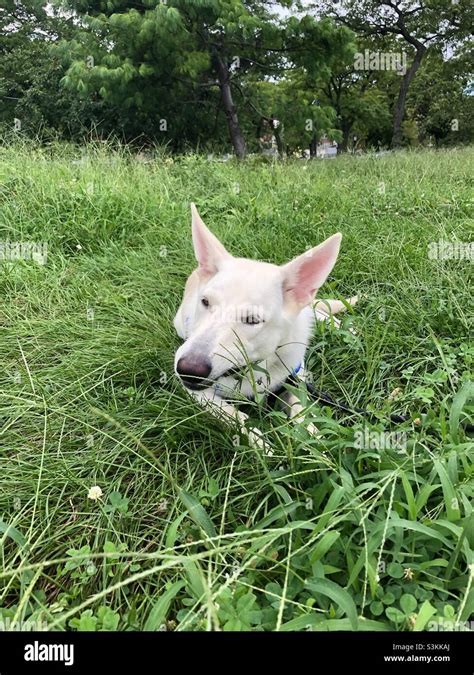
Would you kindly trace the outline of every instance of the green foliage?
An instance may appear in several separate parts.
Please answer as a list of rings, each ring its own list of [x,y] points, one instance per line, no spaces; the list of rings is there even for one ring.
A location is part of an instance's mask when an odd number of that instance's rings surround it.
[[[72,2],[71,6],[83,13],[86,32],[72,44],[76,57],[62,83],[84,95],[94,94],[128,109],[131,126],[126,133],[144,134],[181,150],[183,143],[224,142],[226,135],[223,119],[219,120],[224,85],[219,64],[224,65],[245,134],[250,140],[251,150],[257,146],[253,140],[263,121],[278,113],[285,127],[297,127],[300,147],[305,143],[305,125],[295,112],[286,93],[283,107],[274,105],[276,97],[282,102],[279,90],[289,89],[293,82],[285,79],[286,70],[297,67],[307,90],[310,82],[331,72],[332,64],[348,55],[351,33],[344,28],[336,28],[330,20],[317,21],[308,15],[300,19],[292,17],[286,22],[268,11],[265,3],[257,1],[226,0],[222,2],[170,3],[153,2],[138,10],[135,3],[125,3],[111,9],[106,4]],[[324,111],[314,122],[329,130],[331,111]],[[306,100],[310,94],[302,91],[301,102],[305,108],[305,119],[315,116]],[[259,107],[254,104],[253,91],[256,86],[259,92]],[[274,84],[260,82],[270,74]],[[159,120],[165,132],[160,135]],[[270,85],[261,89],[258,83]],[[208,121],[213,119],[212,131]],[[282,80],[281,88],[275,79]]]
[[[90,632],[103,631],[116,631],[119,627],[120,618],[119,614],[115,612],[105,605],[98,608],[96,615],[92,610],[86,610],[77,618],[72,619],[69,623],[70,627],[79,631],[86,631]]]
[[[446,145],[457,145],[467,141],[472,141],[472,130],[474,126],[474,98],[468,89],[470,78],[467,62],[473,53],[466,49],[448,61],[444,61],[440,54],[434,53],[427,58],[413,84],[409,100],[409,109],[412,116],[417,122],[419,133],[421,139],[432,138],[437,146]]]
[[[45,142],[63,139],[115,138],[142,147],[154,144],[179,153],[197,149],[209,152],[237,151],[239,136],[246,152],[260,152],[263,138],[275,119],[280,123],[273,129],[280,156],[314,149],[323,136],[338,142],[342,151],[390,145],[392,121],[402,77],[391,71],[359,71],[354,68],[355,51],[405,52],[410,64],[414,42],[407,42],[394,19],[393,9],[386,14],[391,27],[368,29],[364,10],[371,11],[380,24],[381,3],[338,3],[345,7],[341,17],[333,3],[323,4],[316,20],[310,7],[303,14],[294,0],[283,0],[271,8],[261,0],[168,0],[151,0],[142,5],[124,1],[74,0],[46,4],[40,0],[8,0],[0,16],[0,29],[4,33],[0,55],[0,130],[14,136],[32,137]],[[427,54],[409,89],[403,133],[405,145],[429,144],[446,145],[470,143],[473,137],[473,97],[467,92],[472,74],[470,45],[466,39],[471,11],[466,0],[454,4],[444,1],[408,12],[404,20],[409,33],[426,42]],[[449,44],[450,58],[442,60],[440,53]],[[222,94],[227,87],[231,100]]]
[[[450,61],[462,54],[470,53],[472,66],[472,26],[474,19],[474,8],[470,0],[438,0],[426,3],[410,2],[396,2],[373,0],[343,0],[337,3],[325,0],[320,10],[322,14],[331,17],[341,24],[349,27],[364,41],[368,40],[374,50],[383,53],[402,53],[406,59],[391,107],[393,112],[393,132],[391,144],[395,147],[400,147],[403,140],[408,144],[415,144],[416,127],[406,116],[406,96],[415,82],[421,83],[417,73],[423,61],[448,49],[450,56],[440,70],[452,70]],[[436,140],[447,135],[447,121],[444,114],[447,101],[437,101],[432,87],[424,89],[430,113],[420,124],[420,136],[427,132],[434,135]],[[448,88],[446,82],[425,65],[425,75],[431,72],[431,79],[436,82],[435,91],[441,99]],[[464,74],[472,78],[472,68],[464,64]],[[464,124],[465,133],[469,134],[468,125]],[[405,124],[403,139],[402,128],[404,118]],[[458,141],[463,141],[463,137],[458,134]],[[458,96],[460,88],[455,86]],[[469,109],[472,115],[472,104]]]
[[[0,129],[19,136],[25,135],[48,141],[58,138],[83,138],[95,124],[113,122],[108,128],[118,130],[119,115],[117,110],[112,110],[99,100],[80,100],[75,93],[65,90],[60,83],[70,62],[70,54],[62,58],[55,45],[59,39],[72,39],[77,30],[71,21],[44,9],[44,3],[33,0],[20,0],[8,4],[0,18],[8,27],[2,39],[2,48],[0,52]]]

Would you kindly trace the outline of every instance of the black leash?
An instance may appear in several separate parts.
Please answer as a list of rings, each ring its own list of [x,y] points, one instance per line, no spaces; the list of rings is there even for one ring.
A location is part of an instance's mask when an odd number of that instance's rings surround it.
[[[327,392],[318,389],[311,383],[297,377],[298,367],[297,371],[290,374],[277,390],[268,392],[266,403],[268,407],[273,409],[276,403],[287,389],[287,385],[297,388],[303,383],[308,393],[313,400],[320,402],[347,414],[353,415],[358,414],[373,420],[377,422],[381,421],[374,413],[362,408],[355,407],[351,407],[344,401],[337,401]],[[394,424],[403,424],[411,419],[409,415],[402,415],[390,413],[387,418]],[[474,424],[463,422],[461,425],[466,433],[474,433]],[[347,422],[342,422],[343,425],[347,425]]]
[[[355,407],[350,408],[343,402],[334,400],[328,393],[317,389],[310,383],[304,383],[308,391],[315,399],[349,414],[359,414],[376,419],[375,415],[367,410]],[[389,417],[392,422],[396,424],[400,424],[410,420],[409,416],[394,414],[390,414]]]
[[[377,417],[372,413],[364,409],[355,407],[351,408],[343,401],[337,401],[328,393],[318,389],[312,384],[294,376],[290,375],[280,388],[276,392],[272,392],[270,404],[274,405],[275,400],[286,390],[286,385],[291,385],[297,388],[302,381],[308,392],[314,400],[319,401],[329,406],[349,414],[359,414],[379,421]],[[391,422],[395,424],[401,424],[410,420],[410,417],[405,415],[391,414],[389,416]],[[462,425],[465,431],[470,433],[474,433],[474,424],[466,423]]]

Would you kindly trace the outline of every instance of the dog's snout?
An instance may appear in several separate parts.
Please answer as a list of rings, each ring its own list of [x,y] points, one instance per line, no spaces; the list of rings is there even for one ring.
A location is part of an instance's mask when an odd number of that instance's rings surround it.
[[[205,381],[212,369],[212,365],[208,359],[200,357],[186,356],[182,356],[179,360],[176,366],[176,371],[183,382],[188,388],[197,389],[208,386]]]

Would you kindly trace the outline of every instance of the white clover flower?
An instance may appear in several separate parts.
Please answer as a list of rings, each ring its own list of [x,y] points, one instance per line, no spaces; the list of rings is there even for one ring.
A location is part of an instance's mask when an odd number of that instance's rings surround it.
[[[404,571],[404,579],[408,580],[412,580],[414,575],[413,570],[410,568],[405,568]]]
[[[389,395],[388,398],[389,400],[393,400],[397,398],[400,394],[402,390],[401,389],[400,387],[396,387]]]
[[[103,496],[103,492],[101,488],[98,486],[94,486],[89,489],[88,496],[88,498],[95,501],[99,499]]]

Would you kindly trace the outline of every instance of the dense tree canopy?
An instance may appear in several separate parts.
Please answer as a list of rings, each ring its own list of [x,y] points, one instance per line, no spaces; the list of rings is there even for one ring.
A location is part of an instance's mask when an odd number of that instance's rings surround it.
[[[335,3],[330,0],[324,0],[323,5],[323,12],[335,18],[339,23],[350,27],[360,35],[382,38],[392,38],[391,50],[397,43],[400,50],[408,50],[410,54],[410,63],[403,70],[393,115],[393,128],[392,145],[396,147],[402,145],[402,124],[404,119],[406,102],[410,86],[424,58],[434,49],[461,44],[471,35],[474,22],[474,7],[471,0],[366,0],[345,0]]]
[[[171,150],[233,151],[239,158],[261,149],[269,139],[280,155],[308,150],[314,155],[322,137],[337,141],[341,150],[419,143],[463,143],[472,141],[472,53],[468,39],[472,10],[469,1],[431,0],[421,4],[407,0],[323,2],[302,6],[292,0],[166,0],[61,0],[48,4],[42,0],[5,0],[0,11],[0,123],[6,132],[81,140],[85,135],[110,136],[138,144],[163,143]],[[404,68],[387,67],[383,60],[402,53]]]

